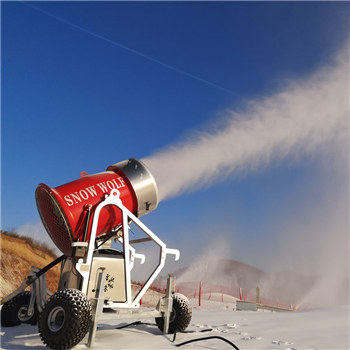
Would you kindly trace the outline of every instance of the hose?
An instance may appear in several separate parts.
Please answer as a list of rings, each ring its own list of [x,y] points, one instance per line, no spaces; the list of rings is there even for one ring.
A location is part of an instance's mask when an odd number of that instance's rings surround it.
[[[222,337],[218,336],[210,336],[206,337],[198,338],[190,340],[189,340],[179,344],[176,344],[176,347],[180,347],[194,342],[206,340],[213,339],[218,339],[223,341],[229,344],[234,348],[237,350],[239,350],[239,348],[234,344],[228,340]]]
[[[218,339],[223,341],[227,343],[237,350],[240,350],[235,344],[224,338],[219,336],[209,336],[207,337],[203,337],[190,340],[175,345],[176,347],[180,347],[194,342],[212,339]],[[139,321],[135,321],[137,322],[130,323],[119,327],[116,327],[116,329],[121,329],[136,325],[142,325],[140,324],[147,325],[156,325],[152,323],[147,323]],[[212,329],[203,329],[205,330],[195,331],[184,331],[180,333],[187,333],[208,332],[214,330]],[[176,338],[176,332],[174,333],[173,342],[174,342]]]

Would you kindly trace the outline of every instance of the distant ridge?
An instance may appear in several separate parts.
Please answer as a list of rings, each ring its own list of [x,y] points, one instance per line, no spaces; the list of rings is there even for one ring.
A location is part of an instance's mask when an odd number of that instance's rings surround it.
[[[176,276],[177,283],[186,282],[202,281],[204,283],[241,288],[243,291],[255,294],[257,285],[260,287],[260,296],[269,299],[277,300],[284,303],[296,305],[311,288],[316,284],[317,276],[310,276],[289,271],[273,272],[267,272],[245,263],[235,260],[224,259],[213,261],[209,259],[206,261],[197,262],[190,266],[182,268],[172,273]]]

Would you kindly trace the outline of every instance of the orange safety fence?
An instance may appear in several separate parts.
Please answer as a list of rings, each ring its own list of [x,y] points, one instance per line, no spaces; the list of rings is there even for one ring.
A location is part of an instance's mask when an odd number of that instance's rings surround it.
[[[257,294],[252,292],[245,291],[238,287],[227,286],[198,281],[199,282],[178,282],[175,286],[175,292],[180,293],[190,298],[198,299],[199,306],[201,306],[201,300],[208,300],[226,302],[233,300],[227,300],[227,296],[233,297],[239,300],[262,304],[268,306],[281,308],[290,310],[294,309],[293,305],[277,300],[266,298],[259,295],[257,301]],[[166,283],[155,282],[151,285],[151,289],[165,293],[166,287]]]

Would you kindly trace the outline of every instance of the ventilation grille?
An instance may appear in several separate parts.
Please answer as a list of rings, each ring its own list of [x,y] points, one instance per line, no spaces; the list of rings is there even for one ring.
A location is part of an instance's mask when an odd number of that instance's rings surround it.
[[[73,238],[72,231],[67,219],[62,209],[50,190],[47,186],[40,184],[36,190],[35,196],[38,209],[41,219],[44,225],[46,230],[55,244],[62,252],[70,257],[72,249],[71,245]]]

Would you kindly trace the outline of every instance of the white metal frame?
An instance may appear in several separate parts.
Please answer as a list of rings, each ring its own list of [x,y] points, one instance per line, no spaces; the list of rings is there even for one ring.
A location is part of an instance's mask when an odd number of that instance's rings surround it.
[[[180,254],[179,250],[167,248],[165,243],[157,236],[132,213],[124,206],[120,198],[120,193],[117,189],[113,189],[109,195],[97,206],[94,214],[91,232],[86,261],[79,259],[76,268],[82,277],[82,287],[81,291],[87,295],[89,280],[91,269],[96,238],[96,234],[100,212],[102,208],[109,205],[113,205],[119,208],[122,214],[122,226],[123,238],[119,239],[123,246],[125,265],[124,263],[125,272],[126,302],[118,302],[108,303],[108,307],[117,308],[138,308],[140,305],[140,300],[157,277],[164,267],[167,254],[175,255],[175,261],[179,260]],[[160,247],[159,263],[137,295],[132,300],[131,285],[131,272],[135,258],[140,258],[142,264],[145,259],[145,255],[135,253],[135,249],[129,244],[129,219],[134,223]]]

